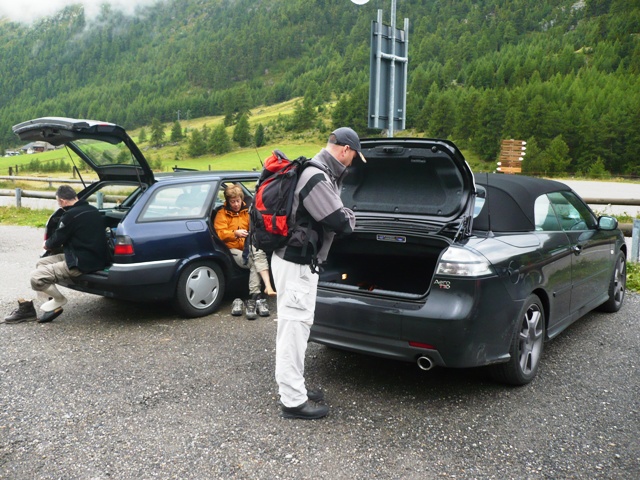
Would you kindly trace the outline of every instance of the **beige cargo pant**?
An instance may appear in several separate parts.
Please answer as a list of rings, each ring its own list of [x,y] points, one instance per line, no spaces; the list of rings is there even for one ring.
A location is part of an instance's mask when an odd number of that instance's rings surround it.
[[[230,249],[232,255],[237,265],[242,268],[250,270],[249,277],[249,293],[252,295],[261,293],[261,277],[258,272],[261,272],[269,269],[269,265],[267,256],[265,252],[252,246],[252,253],[248,257],[248,263],[244,265],[242,255],[244,251],[237,249]]]
[[[36,268],[31,274],[30,283],[33,290],[37,292],[45,290],[49,285],[57,283],[64,279],[74,278],[83,275],[81,271],[75,268],[68,269],[65,259],[64,254],[58,254],[41,258],[36,264]]]

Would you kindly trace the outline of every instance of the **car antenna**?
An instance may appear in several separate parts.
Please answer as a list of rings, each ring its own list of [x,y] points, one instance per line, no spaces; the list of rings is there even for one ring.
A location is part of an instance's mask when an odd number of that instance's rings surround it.
[[[255,147],[256,153],[260,162],[262,168],[264,168],[264,164],[261,158],[258,150],[257,147]]]

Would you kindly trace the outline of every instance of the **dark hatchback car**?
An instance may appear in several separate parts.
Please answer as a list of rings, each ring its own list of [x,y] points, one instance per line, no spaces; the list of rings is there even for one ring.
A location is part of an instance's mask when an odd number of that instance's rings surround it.
[[[495,379],[508,384],[521,385],[530,382],[537,372],[545,340],[553,338],[593,308],[615,313],[623,303],[626,281],[626,246],[615,217],[597,217],[577,194],[560,182],[514,175],[472,173],[458,148],[449,141],[399,138],[361,141],[367,163],[352,166],[343,186],[342,201],[357,214],[354,234],[336,239],[320,279],[315,320],[310,339],[315,342],[342,349],[411,362],[426,370],[436,366],[462,368],[489,365]]]
[[[179,313],[187,317],[198,317],[210,314],[218,308],[228,288],[239,289],[247,285],[247,272],[236,265],[224,243],[216,236],[212,224],[212,216],[224,202],[223,189],[232,182],[241,186],[249,203],[260,172],[188,171],[154,174],[143,154],[122,127],[107,122],[51,117],[32,120],[14,126],[13,130],[23,141],[45,141],[57,147],[63,147],[78,176],[88,168],[97,174],[99,180],[86,185],[77,195],[98,207],[105,219],[106,234],[113,245],[113,262],[106,270],[83,275],[61,285],[84,292],[120,299],[150,301],[171,301]],[[49,219],[48,230],[56,226],[61,210]]]

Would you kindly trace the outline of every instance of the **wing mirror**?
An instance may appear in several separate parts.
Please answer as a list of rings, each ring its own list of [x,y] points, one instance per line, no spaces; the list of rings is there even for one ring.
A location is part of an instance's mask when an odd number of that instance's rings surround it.
[[[607,231],[614,230],[618,227],[618,222],[615,217],[607,216],[600,216],[598,219],[598,229]]]

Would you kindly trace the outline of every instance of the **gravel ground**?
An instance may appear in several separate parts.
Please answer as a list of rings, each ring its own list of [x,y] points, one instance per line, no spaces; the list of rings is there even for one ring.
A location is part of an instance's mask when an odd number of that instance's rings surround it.
[[[542,367],[536,380],[528,386],[513,389],[490,382],[482,369],[420,371],[416,366],[342,352],[310,343],[307,358],[308,385],[323,387],[332,413],[319,421],[286,420],[279,417],[274,372],[275,317],[250,322],[230,316],[230,300],[216,314],[200,319],[182,320],[165,305],[125,303],[65,290],[70,299],[63,315],[50,324],[0,325],[0,479],[298,479],[302,478],[341,479],[640,479],[640,379],[638,373],[640,295],[630,293],[622,310],[616,314],[591,313],[546,346]],[[33,298],[27,279],[41,246],[42,230],[0,226],[0,315],[15,309],[17,297]]]

